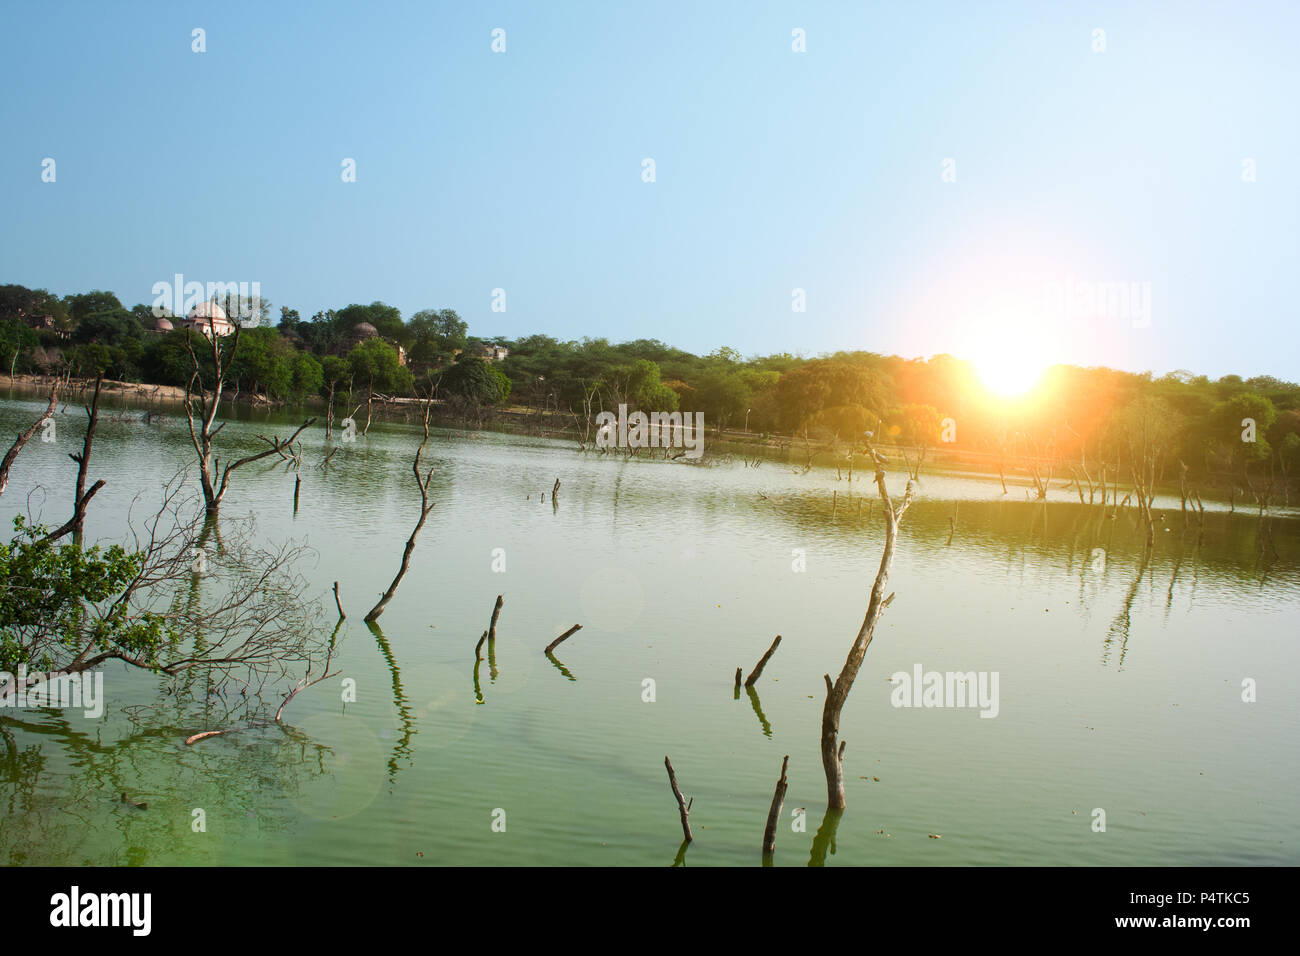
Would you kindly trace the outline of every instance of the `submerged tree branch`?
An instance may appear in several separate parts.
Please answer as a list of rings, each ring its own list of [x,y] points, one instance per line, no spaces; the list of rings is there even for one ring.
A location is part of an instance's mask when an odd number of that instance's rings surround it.
[[[0,463],[0,496],[4,493],[8,486],[10,470],[14,461],[25,445],[53,414],[57,406],[57,395],[58,389],[57,384],[51,388],[48,405],[44,413],[27,429],[17,435],[16,439]]]

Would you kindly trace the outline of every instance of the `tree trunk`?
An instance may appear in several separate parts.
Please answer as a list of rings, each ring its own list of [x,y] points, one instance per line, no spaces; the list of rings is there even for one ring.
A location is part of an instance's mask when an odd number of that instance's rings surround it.
[[[781,814],[787,789],[787,779],[788,755],[784,756],[780,779],[777,784],[769,811],[763,838],[763,852],[766,856],[774,853],[776,831]]]
[[[913,498],[914,483],[909,481],[903,502],[896,508],[892,505],[885,482],[885,475],[878,458],[875,478],[884,506],[882,510],[886,527],[886,540],[864,620],[837,679],[832,683],[829,674],[825,675],[827,695],[823,711],[821,734],[821,755],[827,783],[828,809],[842,809],[846,807],[842,764],[845,745],[838,737],[842,709],[862,663],[880,617],[893,598],[884,594],[892,564],[899,525]]]

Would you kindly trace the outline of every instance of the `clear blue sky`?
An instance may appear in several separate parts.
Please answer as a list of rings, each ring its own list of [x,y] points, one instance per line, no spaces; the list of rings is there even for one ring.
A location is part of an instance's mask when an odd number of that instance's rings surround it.
[[[0,279],[63,293],[106,287],[132,306],[178,271],[194,281],[259,280],[264,296],[303,313],[381,298],[404,311],[452,306],[478,335],[653,337],[701,353],[726,344],[746,354],[861,349],[908,355],[959,354],[1032,340],[1031,354],[1082,364],[1300,378],[1300,242],[1299,3],[576,3],[6,3],[1,28]],[[1086,282],[1150,282],[1150,325],[1108,315],[1043,316],[1026,290],[1069,275]],[[357,183],[340,181],[343,158],[357,160]],[[490,52],[494,27],[506,29],[507,53]],[[207,53],[191,52],[192,28],[205,28]],[[806,289],[807,312],[791,312],[792,288]],[[489,310],[495,287],[507,290],[507,312]],[[41,182],[43,158],[56,159],[57,182]],[[793,28],[806,30],[807,53],[791,51]],[[941,182],[942,160],[956,159],[956,182]],[[641,181],[644,157],[656,160],[657,182]],[[1257,182],[1242,182],[1244,158],[1256,161]],[[1093,53],[1093,28],[1105,29],[1106,52]]]

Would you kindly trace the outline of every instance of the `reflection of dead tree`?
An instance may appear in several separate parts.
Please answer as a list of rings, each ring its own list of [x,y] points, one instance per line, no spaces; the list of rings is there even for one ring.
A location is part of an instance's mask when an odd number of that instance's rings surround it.
[[[221,337],[215,333],[203,336],[210,346],[213,373],[210,401],[202,379],[202,367],[193,346],[191,331],[186,332],[186,347],[191,360],[192,372],[185,391],[184,404],[190,435],[200,465],[200,480],[209,517],[216,517],[227,490],[231,472],[238,468],[277,453],[281,454],[307,428],[315,422],[314,416],[304,422],[282,443],[277,436],[273,439],[257,436],[271,445],[269,449],[228,463],[223,471],[213,453],[213,440],[225,423],[215,424],[222,398],[226,378],[238,348],[240,325],[235,323],[228,352],[222,348]],[[198,424],[196,429],[196,394]]]
[[[393,701],[403,733],[395,740],[392,754],[388,762],[389,776],[390,783],[394,782],[400,768],[399,761],[403,756],[409,760],[412,751],[410,742],[415,733],[415,725],[410,704],[403,690],[398,663],[390,645],[377,622],[371,621],[366,624],[375,638],[381,653],[390,671],[393,691]]]
[[[388,588],[364,619],[368,623],[377,621],[394,595],[408,569],[417,538],[434,505],[430,502],[428,493],[434,469],[430,467],[426,475],[421,477],[421,457],[429,437],[429,425],[432,402],[431,398],[426,401],[423,422],[423,439],[416,452],[413,463],[413,471],[421,496],[421,509],[420,516],[405,546],[399,570]]]
[[[760,700],[757,691],[752,687],[747,687],[746,692],[751,704],[752,708],[758,719],[764,736],[772,738],[772,728],[762,709]]]
[[[843,809],[828,808],[821,824],[814,838],[808,866],[813,867],[824,867],[828,853],[832,855],[836,852],[836,833],[843,815]]]
[[[1104,640],[1102,660],[1103,665],[1108,662],[1113,641],[1119,639],[1119,663],[1122,667],[1127,651],[1127,643],[1130,633],[1132,608],[1140,584],[1150,562],[1151,552],[1148,548],[1143,551],[1137,572],[1126,593],[1120,609],[1110,626],[1107,636]]]
[[[829,808],[841,809],[846,806],[842,767],[844,745],[838,737],[841,712],[864,658],[880,616],[893,598],[892,592],[887,598],[884,591],[892,564],[899,525],[903,516],[913,501],[914,483],[909,481],[903,501],[896,507],[892,504],[885,482],[886,477],[879,456],[872,450],[873,457],[877,460],[875,479],[884,507],[886,539],[878,571],[870,595],[868,608],[860,629],[837,679],[832,683],[829,673],[825,676],[827,696],[823,711],[821,737],[821,754],[827,781],[828,803]]]
[[[1246,488],[1255,499],[1258,506],[1257,519],[1257,537],[1260,557],[1270,556],[1277,558],[1277,552],[1272,533],[1272,522],[1268,514],[1275,491],[1275,477],[1272,459],[1270,465],[1267,485],[1257,485],[1251,479],[1247,465],[1243,463],[1243,476]]]
[[[9,481],[9,475],[12,464],[25,445],[54,413],[56,409],[58,388],[57,384],[51,388],[48,405],[44,413],[27,429],[23,432],[18,434],[15,441],[6,454],[0,464],[0,496],[6,491]]]
[[[130,540],[126,550],[133,563],[133,574],[120,589],[97,600],[81,599],[75,614],[36,615],[11,628],[7,636],[17,645],[24,660],[49,660],[50,677],[78,674],[112,661],[175,678],[202,673],[216,690],[232,682],[246,695],[255,698],[266,684],[286,678],[300,664],[311,673],[324,655],[319,604],[306,598],[306,582],[295,568],[308,553],[303,546],[266,547],[256,544],[252,518],[233,521],[225,530],[220,551],[211,556],[197,547],[206,524],[194,498],[182,499],[183,471],[164,484],[162,504],[154,514],[139,524],[128,514]],[[184,599],[194,588],[196,551],[201,555],[201,575],[213,600]],[[14,678],[0,690],[0,699],[17,688]],[[41,540],[40,548],[74,547]]]
[[[310,662],[305,674],[284,697],[270,722],[255,722],[246,726],[200,732],[185,739],[184,743],[188,746],[207,738],[234,733],[240,730],[261,728],[275,724],[282,725],[282,716],[285,708],[298,693],[307,688],[339,675],[339,671],[331,671],[330,667],[335,646],[335,642],[332,638],[323,662],[322,675],[311,679],[311,666]]]
[[[770,807],[763,838],[763,854],[769,856],[775,852],[775,837],[779,819],[782,811],[787,790],[787,780],[788,754],[783,759],[781,775],[778,781]]]

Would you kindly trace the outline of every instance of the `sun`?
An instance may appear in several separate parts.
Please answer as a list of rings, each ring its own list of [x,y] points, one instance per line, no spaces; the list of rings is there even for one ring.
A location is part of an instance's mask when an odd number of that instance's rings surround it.
[[[973,364],[984,387],[995,396],[1008,399],[1022,397],[1031,391],[1041,381],[1045,368],[1045,362],[1023,350],[1004,348],[990,350],[985,354],[976,358]]]

